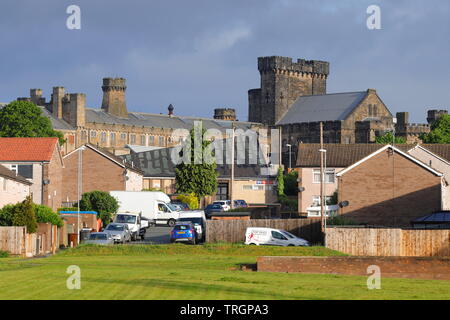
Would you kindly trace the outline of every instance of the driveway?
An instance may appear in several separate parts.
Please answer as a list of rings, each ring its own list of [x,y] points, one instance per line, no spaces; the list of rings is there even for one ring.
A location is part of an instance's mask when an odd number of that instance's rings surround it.
[[[170,242],[170,232],[172,228],[171,228],[167,226],[156,226],[154,227],[149,227],[146,232],[144,241],[142,240],[131,242],[131,244],[169,244]]]

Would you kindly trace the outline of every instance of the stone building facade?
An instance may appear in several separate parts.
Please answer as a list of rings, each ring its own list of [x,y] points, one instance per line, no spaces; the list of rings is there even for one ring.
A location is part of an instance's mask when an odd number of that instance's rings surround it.
[[[409,123],[409,112],[400,112],[396,114],[397,119],[397,123],[395,127],[396,131],[396,136],[402,137],[406,139],[407,143],[421,143],[420,137],[422,134],[426,134],[430,132],[432,124],[441,116],[445,114],[445,115],[449,114],[447,110],[429,110],[427,114],[427,124]]]
[[[66,142],[62,147],[62,153],[66,154],[87,143],[104,148],[115,154],[129,153],[129,149],[125,148],[126,145],[148,146],[165,148],[177,145],[185,138],[186,133],[175,134],[181,129],[191,130],[195,121],[201,121],[205,129],[212,128],[220,130],[225,134],[226,129],[230,129],[230,121],[235,121],[235,128],[246,130],[251,129],[258,130],[263,126],[258,123],[236,121],[234,109],[217,109],[214,119],[195,117],[184,117],[174,115],[174,107],[170,104],[167,114],[128,112],[126,101],[126,81],[122,78],[104,78],[102,85],[103,96],[101,109],[86,108],[86,96],[82,93],[67,93],[64,87],[54,87],[50,101],[47,102],[41,89],[30,89],[30,97],[17,99],[30,101],[41,107],[45,116],[51,120],[54,129],[63,132]]]

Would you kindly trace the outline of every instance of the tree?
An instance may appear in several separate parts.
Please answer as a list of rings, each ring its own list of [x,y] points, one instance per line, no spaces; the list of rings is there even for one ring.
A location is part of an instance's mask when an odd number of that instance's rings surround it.
[[[184,203],[188,205],[191,210],[195,210],[198,209],[199,205],[199,201],[198,197],[193,194],[182,194],[177,196],[177,199]]]
[[[284,188],[284,175],[283,170],[280,166],[278,170],[277,181],[277,193],[279,197],[285,195]]]
[[[37,229],[37,223],[34,209],[34,205],[32,201],[31,196],[28,196],[24,201],[14,206],[12,224],[15,226],[27,226],[27,233],[35,233]]]
[[[55,225],[59,227],[63,227],[64,223],[57,213],[53,212],[51,208],[44,205],[36,205],[35,203],[34,208],[36,219],[38,223],[51,223],[49,224]]]
[[[0,109],[0,137],[57,137],[62,145],[65,141],[61,132],[53,130],[50,119],[42,115],[42,110],[33,103],[28,101],[15,101]]]
[[[450,115],[443,114],[431,125],[431,132],[427,134],[423,134],[420,138],[424,143],[439,144],[443,144],[450,143]]]
[[[202,158],[201,164],[194,163],[194,159],[196,156],[196,152],[194,147],[195,133],[193,128],[190,132],[191,139],[187,139],[187,143],[190,143],[190,148],[185,148],[180,152],[180,156],[185,159],[189,159],[189,155],[184,155],[182,151],[187,149],[190,154],[190,161],[185,161],[177,165],[175,169],[176,179],[176,188],[178,193],[189,194],[193,194],[199,198],[202,198],[208,195],[213,195],[217,190],[217,181],[218,173],[216,170],[216,163],[214,158],[212,161],[206,161]],[[205,132],[204,128],[201,132],[201,140],[202,138],[201,150],[197,150],[197,156],[203,155],[205,150],[212,142],[204,139]]]
[[[98,213],[98,217],[102,220],[103,224],[106,225],[110,223],[112,218],[112,215],[117,212],[119,206],[117,200],[107,192],[99,191],[93,191],[91,192],[87,192],[83,194],[79,204],[80,206],[80,210],[87,211],[95,211]]]
[[[284,193],[288,196],[297,196],[298,194],[298,173],[295,169],[285,175],[284,178]]]
[[[379,144],[383,144],[387,145],[388,144],[392,145],[393,143],[396,144],[406,144],[406,139],[402,137],[395,136],[395,139],[391,132],[388,132],[382,136],[380,136],[376,137],[376,143]]]

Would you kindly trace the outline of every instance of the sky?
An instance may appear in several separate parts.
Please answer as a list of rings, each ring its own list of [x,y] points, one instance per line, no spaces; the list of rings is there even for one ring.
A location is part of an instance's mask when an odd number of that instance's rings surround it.
[[[257,68],[257,57],[274,55],[327,61],[331,63],[328,84],[328,93],[358,91],[375,88],[392,113],[406,111],[410,112],[410,122],[425,123],[427,109],[448,109],[450,105],[450,0],[338,0],[126,0],[27,0],[1,0],[0,5],[0,102],[8,102],[18,97],[29,96],[29,88],[41,88],[49,101],[53,86],[64,86],[69,93],[87,93],[87,107],[100,108],[102,97],[101,85],[103,77],[123,77],[127,79],[127,105],[129,111],[167,113],[167,106],[173,103],[177,115],[212,117],[214,108],[236,108],[239,120],[246,121],[248,117],[248,90],[260,87],[260,77]],[[381,10],[381,30],[368,30],[366,22],[369,16],[366,9],[371,5],[378,5]],[[78,5],[81,11],[81,30],[69,30],[65,23],[70,15],[66,11],[70,5]]]

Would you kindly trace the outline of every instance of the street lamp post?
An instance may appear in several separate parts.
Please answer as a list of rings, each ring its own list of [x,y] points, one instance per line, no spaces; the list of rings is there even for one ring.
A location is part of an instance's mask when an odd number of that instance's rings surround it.
[[[293,170],[292,169],[291,158],[291,151],[292,145],[290,144],[286,144],[286,145],[289,149],[289,171]]]

